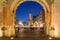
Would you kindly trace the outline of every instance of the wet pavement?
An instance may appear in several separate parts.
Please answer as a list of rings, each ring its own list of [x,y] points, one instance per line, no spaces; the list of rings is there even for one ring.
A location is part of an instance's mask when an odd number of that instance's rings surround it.
[[[60,40],[60,39],[56,38],[53,38],[46,35],[45,34],[43,31],[34,29],[33,30],[29,29],[20,29],[19,32],[16,32],[17,36],[15,37],[1,37],[0,40]]]

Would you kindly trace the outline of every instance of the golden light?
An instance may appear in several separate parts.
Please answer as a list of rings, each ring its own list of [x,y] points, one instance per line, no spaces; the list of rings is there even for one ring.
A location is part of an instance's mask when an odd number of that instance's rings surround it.
[[[24,27],[24,25],[22,21],[19,22],[19,27]]]
[[[3,35],[3,33],[0,27],[0,37],[4,36]]]
[[[20,21],[19,24],[22,24],[22,21]]]
[[[58,30],[58,26],[55,27],[55,33],[54,31],[55,37],[58,37],[59,33],[58,32],[59,28]]]
[[[53,38],[51,37],[49,37],[50,40]]]
[[[15,38],[11,37],[12,40]]]

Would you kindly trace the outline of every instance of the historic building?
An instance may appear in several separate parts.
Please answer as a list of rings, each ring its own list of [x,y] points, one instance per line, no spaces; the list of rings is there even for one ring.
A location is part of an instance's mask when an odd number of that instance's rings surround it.
[[[15,14],[16,13],[16,10],[19,4],[21,4],[23,2],[27,0],[0,0],[0,31],[1,33],[3,32],[3,34],[1,34],[3,36],[4,33],[4,36],[8,36],[9,38],[10,36],[14,36],[15,35],[15,28],[14,27],[15,27],[15,21],[17,20],[15,19],[16,16]],[[57,1],[57,0],[29,0],[29,1],[35,1],[42,5],[45,12],[45,26],[46,26],[46,32],[49,35],[54,37],[60,37],[60,31],[59,30],[60,30],[60,11],[59,10],[60,10],[60,5],[59,4],[60,3],[60,0]],[[54,27],[55,30],[51,30],[51,27]],[[1,30],[3,28],[3,30]],[[1,31],[3,31],[1,32]],[[57,4],[58,4],[58,5]],[[52,33],[51,33],[52,32]]]
[[[34,17],[34,21],[38,21],[45,22],[45,12],[43,10],[39,12],[37,16]]]
[[[15,24],[14,21],[15,23],[14,17],[14,13],[13,15],[10,9],[10,5],[11,5],[8,1],[4,0],[0,0],[0,28],[2,29],[3,35],[4,36],[14,36],[15,34],[15,27],[14,29]]]
[[[28,24],[31,28],[33,25],[33,20],[31,12],[29,15]]]
[[[34,21],[34,25],[36,25],[37,24],[37,26],[36,27],[40,27],[40,25],[41,23],[45,23],[45,13],[44,10],[40,11],[37,16],[35,16],[33,21]],[[36,22],[38,22],[36,23]],[[38,23],[38,24],[37,23]]]
[[[2,32],[3,31],[3,34],[4,36],[14,36],[15,35],[15,21],[17,20],[15,18],[16,17],[15,13],[16,13],[16,10],[19,4],[21,4],[23,2],[27,0],[0,0],[0,3],[1,5],[0,6],[2,6],[2,8],[0,7],[1,9],[0,10],[1,12],[0,13],[1,15],[3,15],[3,16],[0,16],[1,18],[0,20],[2,21],[0,23],[1,25],[0,26],[1,26],[1,30],[3,28]],[[50,11],[48,5],[45,0],[30,0],[30,1],[35,1],[41,4],[42,5],[45,12],[45,26],[47,27],[46,31],[47,31],[49,25],[50,26],[50,21],[52,21],[50,20]],[[47,15],[49,18],[47,18]],[[49,15],[49,16],[48,15]],[[47,22],[46,22],[47,21]]]

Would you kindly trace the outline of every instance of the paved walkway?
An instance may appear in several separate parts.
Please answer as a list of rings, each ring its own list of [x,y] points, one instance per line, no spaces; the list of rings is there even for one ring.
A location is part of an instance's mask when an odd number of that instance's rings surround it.
[[[6,37],[1,37],[0,40],[60,40],[60,39],[50,37],[44,34],[44,32],[42,32],[39,30],[30,30],[26,29],[22,29],[17,33],[18,35],[18,37],[8,37],[10,38]]]

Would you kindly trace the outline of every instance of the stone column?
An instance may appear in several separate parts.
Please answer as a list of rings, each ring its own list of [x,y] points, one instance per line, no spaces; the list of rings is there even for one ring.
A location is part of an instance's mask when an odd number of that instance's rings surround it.
[[[3,35],[1,28],[3,27],[3,20],[2,22],[3,18],[2,19],[3,16],[3,9],[2,11],[3,7],[2,9],[3,6],[1,1],[0,4],[0,37],[4,36]]]

